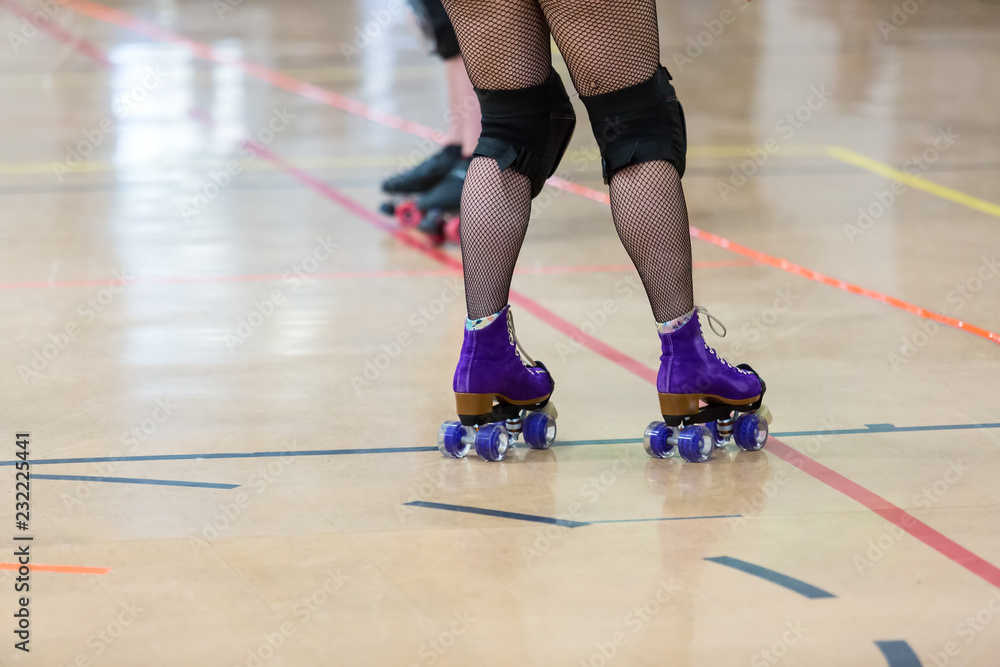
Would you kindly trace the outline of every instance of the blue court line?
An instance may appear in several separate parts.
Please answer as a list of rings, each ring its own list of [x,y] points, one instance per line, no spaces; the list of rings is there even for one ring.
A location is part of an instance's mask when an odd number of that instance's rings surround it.
[[[1000,428],[1000,423],[964,424],[931,425],[923,426],[897,426],[887,423],[866,424],[864,428],[858,428],[827,430],[772,432],[771,435],[775,437],[796,437],[826,435],[847,435],[898,432],[914,432],[983,429],[993,429]],[[618,444],[626,444],[642,442],[642,438],[586,440],[556,442],[553,446],[580,446]]]
[[[906,641],[896,640],[889,641],[876,641],[875,643],[882,652],[886,659],[890,667],[921,667],[921,663],[916,654]]]
[[[725,515],[678,517],[665,517],[630,519],[583,521],[577,521],[497,510],[450,504],[421,501],[411,501],[404,505],[475,514],[563,526],[570,528],[599,524],[634,522],[663,521],[726,518],[737,517],[741,515]]]
[[[412,447],[393,447],[371,448],[283,451],[219,453],[157,455],[106,457],[62,458],[64,459],[31,459],[30,465],[117,462],[165,461],[176,460],[224,459],[281,457],[288,456],[327,456],[352,454],[424,452],[438,451],[438,447],[426,446],[414,446]],[[19,461],[0,461],[0,466],[11,466]]]
[[[598,524],[617,523],[640,522],[671,521],[709,519],[730,518],[737,518],[743,516],[739,514],[734,514],[730,515],[715,515],[693,516],[671,517],[638,518],[632,519],[597,520],[586,522],[587,525]]]
[[[761,578],[789,589],[811,599],[828,598],[836,598],[832,594],[802,581],[758,565],[753,564],[742,560],[726,556],[704,558],[706,560],[730,567]]]
[[[588,525],[586,522],[573,521],[535,515],[457,505],[422,501],[413,501],[404,504],[406,505],[474,514],[556,525],[571,528]]]
[[[435,446],[405,446],[394,447],[280,451],[213,453],[105,457],[46,459],[31,460],[31,465],[90,463],[222,459],[310,456],[330,456],[341,455],[406,453],[439,451]],[[777,437],[790,437],[820,435],[841,435],[902,432],[939,431],[1000,428],[1000,423],[984,423],[980,424],[964,424],[897,427],[891,424],[869,424],[864,428],[806,431],[774,432],[770,435]],[[552,446],[580,446],[639,443],[641,438],[582,440],[557,442]],[[18,461],[0,461],[0,466],[14,466]]]
[[[229,489],[238,488],[238,484],[230,484],[166,480],[98,476],[66,475],[33,474],[32,479],[39,479],[103,482],[131,484],[140,484],[221,489]]]

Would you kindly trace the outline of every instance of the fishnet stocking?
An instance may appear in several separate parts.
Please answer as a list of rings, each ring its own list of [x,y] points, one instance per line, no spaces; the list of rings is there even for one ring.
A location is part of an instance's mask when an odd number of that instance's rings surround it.
[[[550,70],[549,29],[568,65],[574,85],[582,96],[596,95],[638,84],[652,77],[659,65],[659,44],[655,0],[443,0],[454,26],[471,80],[478,89],[519,89],[543,83]],[[612,214],[618,234],[640,274],[656,320],[663,323],[693,309],[690,242],[686,204],[676,168],[663,160],[630,166],[617,172],[611,179]],[[472,320],[498,312],[508,301],[512,273],[527,229],[530,210],[530,183],[526,177],[510,169],[501,173],[494,160],[477,156],[469,167],[461,204],[461,235],[468,313]]]
[[[652,161],[629,166],[616,172],[610,181],[610,195],[613,219],[620,239],[638,271],[657,322],[665,322],[676,318],[694,309],[693,298],[691,248],[687,209],[680,178],[674,166],[667,161]]]
[[[508,302],[512,274],[529,222],[531,195],[530,180],[511,168],[501,173],[494,159],[476,156],[471,162],[463,190],[461,208],[461,242],[468,315],[469,319],[478,319],[500,311]]]
[[[555,41],[569,69],[575,87],[581,96],[591,96],[616,90],[640,83],[650,78],[657,70],[660,55],[655,0],[540,0],[540,5]]]
[[[544,82],[550,71],[551,63],[549,31],[536,0],[444,0],[443,4],[454,26],[470,78],[474,86],[481,89],[501,89],[508,90],[530,87]]]

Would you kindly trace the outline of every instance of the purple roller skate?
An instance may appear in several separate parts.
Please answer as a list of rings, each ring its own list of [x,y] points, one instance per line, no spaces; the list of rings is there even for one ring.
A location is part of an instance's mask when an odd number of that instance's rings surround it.
[[[481,458],[497,462],[504,457],[509,446],[523,433],[526,443],[534,449],[547,449],[555,439],[557,413],[548,401],[555,385],[544,364],[532,360],[520,347],[515,335],[512,317],[507,306],[497,314],[483,320],[468,323],[453,383],[460,422],[445,422],[439,431],[439,449],[444,456],[463,458],[473,444]]]
[[[725,327],[703,309],[698,307],[669,330],[659,324],[662,351],[657,386],[663,422],[653,422],[647,427],[644,440],[647,452],[653,457],[666,458],[676,448],[684,460],[695,462],[708,461],[714,447],[723,447],[731,437],[741,449],[753,451],[761,449],[767,441],[769,413],[762,403],[766,385],[756,372],[746,364],[734,367],[720,357],[704,340],[697,315],[704,312],[712,325],[718,322],[725,336]]]

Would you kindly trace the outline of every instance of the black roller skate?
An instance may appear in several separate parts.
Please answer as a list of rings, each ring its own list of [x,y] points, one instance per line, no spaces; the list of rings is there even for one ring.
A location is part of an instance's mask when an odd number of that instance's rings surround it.
[[[382,184],[382,191],[390,195],[390,199],[381,205],[380,210],[383,214],[395,217],[402,228],[415,228],[425,233],[434,245],[439,245],[447,239],[457,242],[458,236],[457,210],[460,199],[461,183],[458,189],[458,198],[453,201],[436,195],[429,201],[433,205],[436,200],[444,204],[445,208],[421,207],[420,200],[434,192],[437,186],[449,178],[457,165],[464,162],[463,173],[467,167],[467,161],[462,161],[461,148],[457,145],[449,145],[411,169],[386,179]]]

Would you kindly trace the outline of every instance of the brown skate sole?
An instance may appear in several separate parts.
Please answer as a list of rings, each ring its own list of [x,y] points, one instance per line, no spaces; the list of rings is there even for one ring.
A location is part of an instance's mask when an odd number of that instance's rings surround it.
[[[482,415],[490,413],[493,409],[493,403],[494,397],[502,404],[521,406],[535,405],[548,399],[552,393],[535,399],[525,400],[518,400],[510,399],[500,394],[494,394],[490,393],[484,394],[462,393],[456,392],[455,395],[458,415]]]
[[[697,393],[691,394],[672,394],[658,393],[661,415],[682,417],[683,416],[695,415],[699,413],[699,400],[711,405],[722,405],[737,406],[750,405],[762,398],[760,394],[748,399],[738,400],[728,399],[713,395]]]

